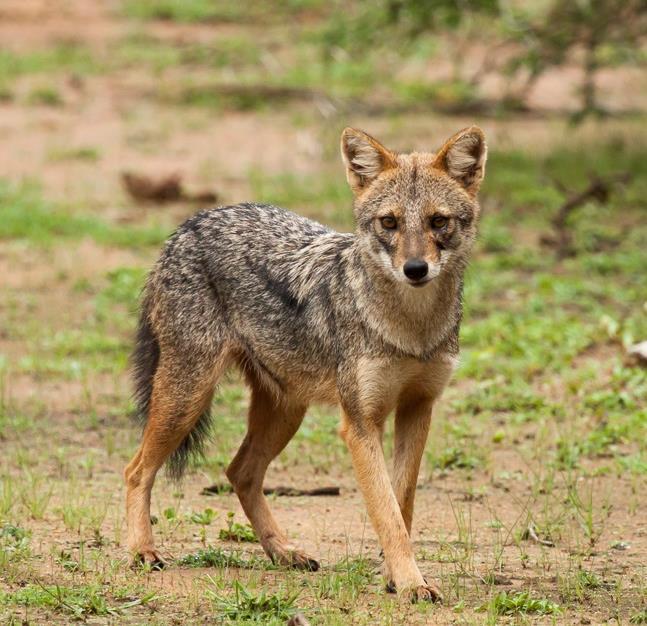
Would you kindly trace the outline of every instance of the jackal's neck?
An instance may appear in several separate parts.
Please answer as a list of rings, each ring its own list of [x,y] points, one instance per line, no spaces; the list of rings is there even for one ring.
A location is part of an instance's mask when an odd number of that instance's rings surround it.
[[[365,323],[386,342],[409,354],[420,356],[427,354],[444,341],[460,321],[463,269],[457,268],[444,270],[440,275],[423,288],[415,288],[395,280],[357,246],[352,259],[357,271],[352,271],[351,287],[355,295],[358,310]]]

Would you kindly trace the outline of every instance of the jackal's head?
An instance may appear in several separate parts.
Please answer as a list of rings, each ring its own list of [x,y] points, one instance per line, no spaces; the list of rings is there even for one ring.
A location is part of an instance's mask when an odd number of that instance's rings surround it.
[[[372,137],[359,130],[347,128],[342,132],[341,151],[347,170],[347,178],[354,195],[354,208],[358,235],[369,254],[380,266],[398,281],[417,287],[428,284],[442,272],[464,268],[474,239],[479,208],[476,195],[484,175],[487,150],[484,135],[480,128],[473,126],[457,133],[446,142],[437,153],[399,154],[389,150]]]

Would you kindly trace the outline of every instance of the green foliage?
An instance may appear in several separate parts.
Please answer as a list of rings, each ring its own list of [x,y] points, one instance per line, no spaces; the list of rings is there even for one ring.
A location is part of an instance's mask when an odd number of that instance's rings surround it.
[[[51,245],[55,239],[79,239],[85,237],[90,237],[100,244],[124,247],[137,247],[158,245],[163,242],[168,234],[168,230],[158,226],[144,227],[127,227],[109,223],[88,215],[73,214],[44,200],[37,185],[26,182],[19,185],[11,184],[0,179],[0,239],[24,239],[39,245]]]
[[[144,19],[152,19],[169,20],[181,22],[201,22],[235,17],[240,15],[240,10],[238,6],[234,6],[230,3],[219,0],[125,0],[124,5],[124,12],[129,16]]]
[[[196,512],[191,514],[190,518],[193,523],[201,525],[210,525],[217,515],[217,514],[214,510],[210,508],[206,508],[201,512]]]
[[[247,559],[236,553],[227,552],[219,548],[210,546],[189,554],[185,555],[176,560],[177,564],[184,567],[197,568],[203,567],[207,568],[249,568],[258,565],[254,559]]]
[[[29,94],[28,101],[29,103],[35,105],[54,106],[61,106],[63,103],[63,99],[59,91],[53,87],[40,87],[35,89]]]
[[[234,595],[223,595],[211,589],[207,589],[206,593],[211,599],[219,614],[232,621],[245,621],[266,623],[270,620],[288,620],[296,611],[295,602],[299,595],[299,590],[295,593],[270,593],[264,590],[257,594],[251,593],[240,581],[235,580],[233,584],[234,590]]]
[[[134,312],[147,274],[146,268],[142,267],[123,267],[110,271],[106,276],[108,284],[97,296],[96,301],[97,310],[103,313],[107,313],[116,305],[125,305],[130,312]]]
[[[0,605],[14,605],[32,607],[50,608],[70,615],[77,619],[82,619],[89,615],[106,616],[120,616],[128,609],[148,603],[156,597],[153,593],[116,606],[109,605],[103,592],[99,585],[91,585],[75,587],[70,587],[55,585],[36,585],[32,584],[13,592],[0,591]]]
[[[90,146],[81,146],[74,148],[67,148],[54,150],[49,153],[49,158],[54,161],[78,161],[95,162],[99,160],[100,156],[100,152],[98,148]]]
[[[258,539],[252,527],[248,524],[241,524],[234,521],[234,513],[230,511],[227,515],[227,528],[221,529],[219,533],[219,538],[224,541],[245,542],[257,542]]]
[[[477,468],[482,465],[482,459],[464,449],[454,446],[440,451],[438,455],[433,457],[432,462],[433,467],[443,470],[454,469],[468,469],[472,470]]]
[[[231,568],[261,570],[273,570],[277,568],[269,559],[252,555],[246,555],[240,552],[228,552],[219,547],[207,546],[194,552],[181,557],[175,561],[176,564],[184,567],[195,568],[209,568],[226,569]]]
[[[89,49],[79,44],[71,43],[60,43],[50,47],[21,54],[5,49],[0,49],[0,80],[27,74],[45,74],[50,75],[56,72],[68,71],[78,75],[88,74],[100,69],[96,60]]]
[[[0,568],[7,568],[10,563],[19,562],[30,557],[31,553],[30,546],[30,533],[20,527],[10,524],[4,524],[0,529]],[[0,507],[2,506],[2,496],[0,493]],[[0,508],[0,520],[2,518],[2,509]]]
[[[584,77],[581,87],[581,105],[573,120],[578,121],[588,114],[602,112],[597,101],[595,75],[603,66],[623,62],[638,61],[640,57],[640,44],[644,37],[644,3],[640,0],[585,0],[577,2],[562,2],[554,0],[548,3],[545,10],[539,11],[532,5],[513,5],[506,12],[506,22],[509,34],[522,43],[521,52],[508,62],[507,71],[513,74],[522,70],[528,74],[521,94],[522,99],[543,72],[552,67],[579,60],[582,66]]]
[[[423,35],[457,27],[464,21],[477,14],[494,15],[498,13],[499,3],[494,0],[475,0],[466,4],[457,0],[440,0],[436,2],[429,2],[425,0],[380,0],[370,3],[358,2],[350,3],[345,11],[334,12],[321,38],[329,50],[335,47],[343,47],[351,49],[364,49],[377,46],[395,38],[400,45],[405,45]]]
[[[552,615],[561,614],[561,608],[555,603],[547,599],[541,599],[533,598],[529,592],[522,592],[510,593],[503,591],[494,596],[489,602],[478,607],[477,611],[487,611],[494,616],[528,614]]]
[[[346,558],[334,565],[333,571],[322,576],[316,583],[316,592],[319,598],[335,599],[342,602],[353,602],[361,593],[366,592],[368,588],[375,583],[376,573],[374,565],[365,558]]]

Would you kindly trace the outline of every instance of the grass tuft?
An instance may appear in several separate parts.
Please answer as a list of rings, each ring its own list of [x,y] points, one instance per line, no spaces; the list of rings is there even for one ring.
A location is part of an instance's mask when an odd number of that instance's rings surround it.
[[[561,608],[555,603],[547,599],[541,599],[533,598],[529,592],[522,592],[510,593],[503,591],[498,594],[487,603],[482,605],[477,608],[478,611],[487,611],[491,614],[498,616],[507,615],[533,614],[546,615],[555,615],[561,613]]]
[[[234,595],[224,595],[210,589],[205,590],[207,594],[211,599],[215,608],[222,616],[232,621],[243,622],[248,621],[266,623],[272,620],[288,620],[296,611],[295,603],[300,593],[269,593],[263,589],[259,594],[254,594],[244,587],[237,579],[233,584],[234,590]]]

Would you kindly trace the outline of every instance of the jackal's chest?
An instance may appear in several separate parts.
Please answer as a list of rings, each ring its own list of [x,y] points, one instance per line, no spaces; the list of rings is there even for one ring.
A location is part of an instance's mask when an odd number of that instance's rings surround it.
[[[449,354],[442,354],[432,361],[424,361],[408,358],[364,358],[359,360],[357,368],[357,393],[360,405],[366,411],[390,412],[404,396],[408,394],[435,398],[440,395],[447,384],[456,365],[456,357]]]

